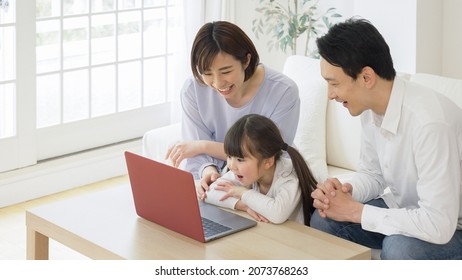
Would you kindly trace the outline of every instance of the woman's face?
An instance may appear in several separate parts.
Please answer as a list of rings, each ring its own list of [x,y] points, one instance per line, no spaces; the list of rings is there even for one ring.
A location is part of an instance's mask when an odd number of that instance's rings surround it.
[[[242,90],[245,77],[245,70],[248,65],[243,65],[240,61],[235,59],[232,55],[221,52],[216,55],[209,68],[202,73],[202,78],[205,84],[213,88],[222,96],[229,101],[235,102],[243,96]]]

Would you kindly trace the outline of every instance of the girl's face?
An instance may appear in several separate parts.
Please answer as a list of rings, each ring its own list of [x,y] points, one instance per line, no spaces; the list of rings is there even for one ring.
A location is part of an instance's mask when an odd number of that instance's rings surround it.
[[[228,156],[227,159],[227,165],[230,170],[235,174],[237,180],[244,186],[249,186],[256,182],[260,180],[266,175],[268,170],[267,165],[265,160],[260,160],[252,156],[247,156],[243,158]]]
[[[245,75],[244,71],[249,64],[243,65],[240,61],[235,59],[232,55],[221,52],[216,55],[209,68],[202,73],[202,78],[205,84],[213,88],[231,104],[236,102],[243,96],[242,91],[244,83]]]

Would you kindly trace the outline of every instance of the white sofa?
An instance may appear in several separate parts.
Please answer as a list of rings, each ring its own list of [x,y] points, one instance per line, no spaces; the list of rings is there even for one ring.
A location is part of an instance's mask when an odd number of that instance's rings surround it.
[[[297,55],[287,57],[284,67],[283,72],[294,80],[298,84],[301,101],[301,114],[295,141],[295,145],[307,161],[318,180],[323,180],[329,177],[337,177],[341,179],[345,179],[353,175],[356,168],[359,156],[361,126],[359,117],[352,117],[342,105],[334,101],[328,101],[327,94],[327,84],[320,75],[319,60]],[[143,154],[148,157],[166,162],[164,158],[168,146],[181,138],[180,123],[148,131],[143,138]],[[462,108],[462,80],[427,74],[418,73],[411,75],[401,75],[408,79],[433,88],[446,95]]]

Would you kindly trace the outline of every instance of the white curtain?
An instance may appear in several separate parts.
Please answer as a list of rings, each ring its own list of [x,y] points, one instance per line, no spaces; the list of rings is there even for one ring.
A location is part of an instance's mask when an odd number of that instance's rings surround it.
[[[175,57],[177,61],[173,64],[175,76],[172,83],[174,95],[172,104],[173,108],[171,118],[173,123],[181,120],[181,108],[179,98],[179,94],[184,80],[188,78],[191,74],[190,65],[190,49],[195,36],[200,27],[207,22],[221,20],[234,21],[234,1],[230,0],[180,0],[178,3],[182,14],[179,18],[183,21],[179,25],[182,29],[178,40],[175,44]]]

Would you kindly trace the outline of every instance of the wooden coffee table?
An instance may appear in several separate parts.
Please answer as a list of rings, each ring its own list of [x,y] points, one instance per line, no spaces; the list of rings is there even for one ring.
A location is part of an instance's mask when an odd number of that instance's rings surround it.
[[[158,259],[163,260],[182,259],[186,260],[207,259],[231,259],[235,260],[252,259],[317,259],[323,260],[332,259],[371,259],[371,252],[369,248],[344,240],[289,220],[279,225],[260,223],[255,227],[208,243],[202,243],[162,227],[137,216],[134,206],[130,185],[126,185],[41,206],[26,210],[27,242],[27,259],[49,259],[49,237],[93,259]]]

